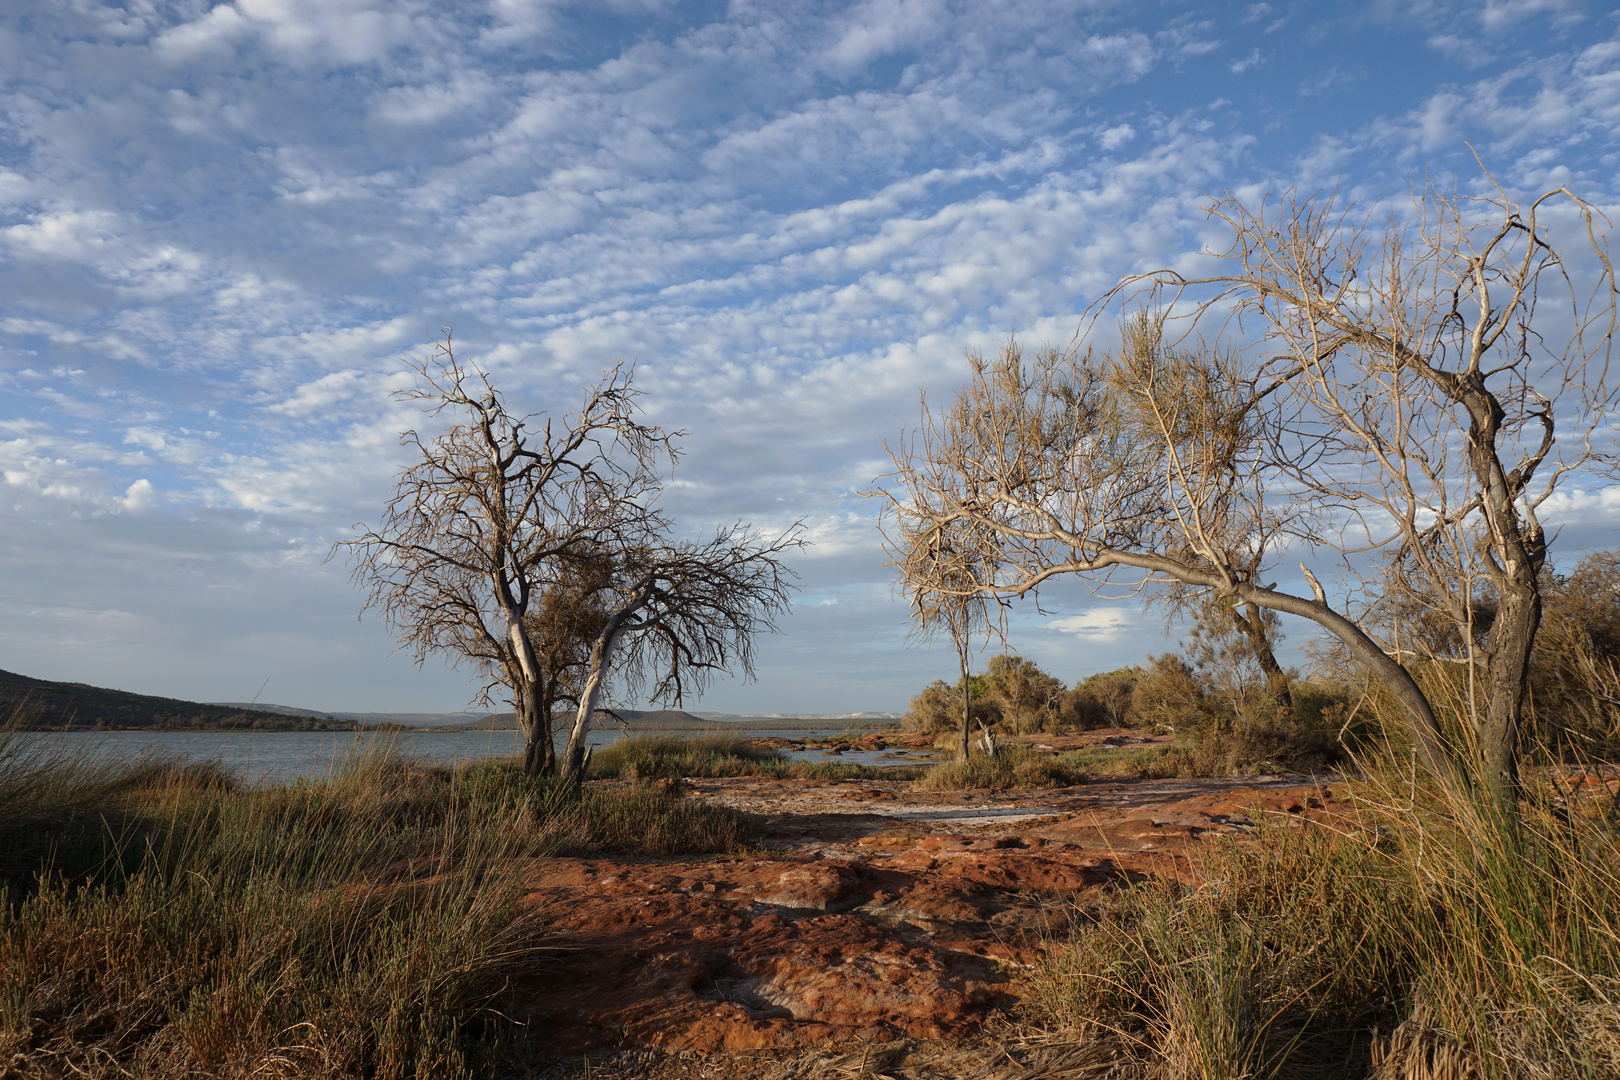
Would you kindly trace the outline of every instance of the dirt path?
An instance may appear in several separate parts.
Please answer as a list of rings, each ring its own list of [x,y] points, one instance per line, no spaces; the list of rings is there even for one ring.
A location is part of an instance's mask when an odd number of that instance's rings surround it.
[[[831,1044],[889,1045],[897,1040],[953,1039],[971,1034],[995,1009],[1018,998],[1020,973],[1039,960],[1044,944],[1101,899],[1100,891],[1142,875],[1190,876],[1197,843],[1211,836],[1246,834],[1259,814],[1291,822],[1336,810],[1331,791],[1306,777],[1185,781],[1108,780],[1057,790],[986,793],[918,792],[902,781],[690,780],[688,797],[712,800],[763,816],[762,852],[745,857],[664,860],[552,859],[539,870],[528,898],[550,921],[559,948],[530,978],[523,1015],[541,1055],[629,1046],[704,1053]]]

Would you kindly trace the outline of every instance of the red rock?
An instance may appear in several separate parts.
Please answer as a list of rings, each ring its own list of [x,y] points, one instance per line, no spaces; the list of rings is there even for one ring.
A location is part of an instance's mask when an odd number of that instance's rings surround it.
[[[1191,853],[1205,833],[1244,834],[1255,814],[1301,825],[1335,812],[1331,792],[1313,785],[1250,781],[1099,781],[1078,792],[1017,792],[977,796],[915,791],[901,781],[826,782],[735,778],[692,781],[688,798],[725,798],[769,816],[767,837],[779,849],[747,858],[636,860],[556,858],[538,865],[526,901],[545,918],[558,949],[536,964],[519,988],[520,1008],[539,1052],[568,1052],[627,1043],[703,1052],[812,1045],[832,1040],[955,1037],[969,1033],[994,1007],[1019,995],[1019,973],[1040,956],[1046,942],[1116,882],[1151,874],[1187,878],[1197,873]],[[1009,823],[1004,816],[1027,811],[1028,821]]]
[[[830,911],[855,905],[860,899],[855,890],[855,879],[847,868],[830,864],[817,864],[783,872],[768,892],[762,892],[757,896],[758,902],[791,908]]]

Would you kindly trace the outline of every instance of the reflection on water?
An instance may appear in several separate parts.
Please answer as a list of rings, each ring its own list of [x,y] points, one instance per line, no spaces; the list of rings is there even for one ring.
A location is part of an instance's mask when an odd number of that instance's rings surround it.
[[[512,731],[375,733],[242,731],[238,732],[61,732],[26,733],[18,737],[33,752],[82,754],[91,759],[128,759],[151,753],[194,760],[216,760],[250,782],[325,776],[356,755],[394,746],[399,752],[437,764],[452,764],[489,757],[511,756],[521,753],[521,736]],[[881,765],[906,764],[880,751],[851,751],[835,756],[818,750],[796,751],[785,751],[789,759]],[[812,736],[843,734],[839,729],[797,729],[746,732],[747,736],[798,739]],[[608,746],[624,737],[618,729],[594,730],[588,734],[589,746]],[[686,731],[654,734],[686,735]],[[565,733],[558,738],[559,748],[566,739]]]

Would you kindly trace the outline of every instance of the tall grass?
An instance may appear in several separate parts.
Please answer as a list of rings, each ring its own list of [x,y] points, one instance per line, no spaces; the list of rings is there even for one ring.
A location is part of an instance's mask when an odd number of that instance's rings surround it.
[[[7,1077],[132,1076],[465,1077],[485,1074],[511,1031],[501,1001],[514,972],[541,946],[541,926],[516,905],[537,860],[555,851],[627,850],[648,854],[738,849],[751,834],[749,820],[724,808],[695,805],[646,785],[610,792],[525,778],[513,763],[488,763],[455,770],[422,766],[387,752],[357,758],[329,778],[282,787],[239,788],[217,769],[151,761],[117,764],[34,760],[0,735],[0,787],[14,798],[0,807],[0,837],[16,838],[25,819],[45,840],[5,851],[14,869],[33,859],[33,880],[9,883],[0,899],[0,1058]]]
[[[1102,1023],[1125,1032],[1171,1076],[1201,1078],[1375,1075],[1383,1080],[1452,1077],[1576,1078],[1620,1076],[1620,865],[1613,822],[1531,799],[1519,819],[1508,821],[1490,805],[1437,795],[1386,763],[1370,763],[1367,783],[1337,788],[1357,804],[1355,819],[1335,827],[1261,828],[1258,838],[1213,849],[1197,886],[1144,885],[1123,891],[1112,910],[1051,955],[1031,999],[1049,1023],[1064,1026]]]

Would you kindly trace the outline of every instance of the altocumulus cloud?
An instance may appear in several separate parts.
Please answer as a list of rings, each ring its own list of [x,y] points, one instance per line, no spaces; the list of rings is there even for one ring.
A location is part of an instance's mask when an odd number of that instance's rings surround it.
[[[1311,4],[1017,3],[990,6],[933,0],[727,6],[510,0],[473,4],[292,0],[64,5],[24,0],[0,18],[0,451],[1,667],[201,699],[242,699],[270,675],[269,699],[322,708],[454,709],[469,696],[461,673],[410,668],[325,554],[354,522],[374,517],[402,460],[398,432],[426,421],[388,396],[401,385],[400,361],[443,324],[519,403],[560,413],[607,363],[633,358],[652,419],[689,432],[668,507],[694,531],[742,518],[772,529],[803,517],[817,543],[797,565],[808,597],[763,651],[759,685],[717,685],[705,708],[821,711],[897,707],[950,663],[906,642],[906,610],[889,588],[866,491],[926,390],[938,400],[957,384],[963,348],[993,348],[1007,337],[1067,341],[1089,302],[1125,271],[1188,261],[1215,237],[1199,210],[1204,194],[1337,184],[1368,206],[1401,196],[1421,169],[1474,175],[1469,140],[1511,189],[1567,182],[1600,204],[1615,204],[1620,51],[1614,14],[1600,3],[1437,3],[1349,15]],[[1021,613],[1016,630],[1065,678],[1141,659],[1161,636],[1134,608],[1073,592],[1055,621]],[[1572,543],[1600,543],[1620,507],[1597,491],[1566,500]]]

